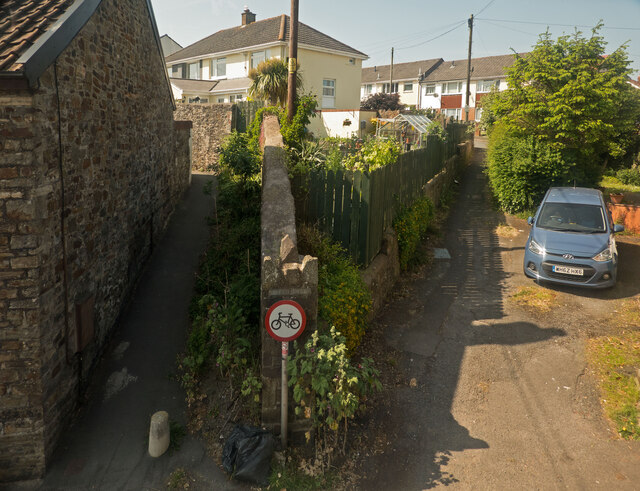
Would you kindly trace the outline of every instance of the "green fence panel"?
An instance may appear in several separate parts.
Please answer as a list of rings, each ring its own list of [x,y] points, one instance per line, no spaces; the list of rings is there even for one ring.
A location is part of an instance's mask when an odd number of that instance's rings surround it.
[[[344,172],[340,170],[335,171],[334,184],[334,193],[333,218],[332,236],[334,241],[340,241],[342,233],[342,223],[346,218],[344,215],[343,207],[344,179]]]
[[[362,195],[361,191],[362,187],[362,178],[363,174],[360,172],[355,172],[352,176],[352,192],[350,238],[348,249],[354,261],[359,262],[359,224],[361,215],[360,210],[362,203]]]
[[[342,216],[340,226],[340,241],[346,250],[350,250],[351,232],[351,226],[353,202],[352,189],[353,191],[352,181],[353,177],[353,173],[345,172],[343,176],[343,203]]]
[[[362,173],[360,185],[360,201],[358,235],[358,256],[356,260],[358,263],[366,265],[368,262],[369,253],[368,248],[369,243],[368,239],[369,231],[369,220],[371,193],[370,191],[371,179],[369,173]]]

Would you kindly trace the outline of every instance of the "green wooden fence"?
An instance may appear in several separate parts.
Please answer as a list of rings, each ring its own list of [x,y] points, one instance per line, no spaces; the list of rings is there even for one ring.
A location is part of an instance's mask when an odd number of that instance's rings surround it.
[[[391,225],[397,213],[402,207],[411,205],[423,192],[423,186],[442,170],[446,161],[456,153],[457,145],[465,139],[466,126],[450,124],[447,128],[447,142],[442,142],[435,136],[428,137],[425,147],[402,154],[396,163],[367,172],[340,170],[334,171],[312,170],[306,178],[298,177],[292,183],[297,200],[297,211],[299,218],[308,223],[313,223],[348,250],[357,263],[364,266],[368,265],[379,251],[385,229]]]

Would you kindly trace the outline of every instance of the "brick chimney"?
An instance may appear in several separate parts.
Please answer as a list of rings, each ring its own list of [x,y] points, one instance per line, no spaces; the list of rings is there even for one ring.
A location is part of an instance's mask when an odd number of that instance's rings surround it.
[[[242,14],[242,26],[245,26],[254,22],[255,22],[256,18],[256,14],[251,12],[247,6],[246,5]]]

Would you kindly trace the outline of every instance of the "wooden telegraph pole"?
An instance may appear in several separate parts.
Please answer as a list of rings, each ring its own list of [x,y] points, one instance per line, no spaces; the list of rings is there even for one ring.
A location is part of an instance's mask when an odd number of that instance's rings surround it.
[[[393,73],[394,53],[394,49],[392,46],[391,50],[391,54],[390,73],[389,94],[393,94]]]
[[[296,79],[298,66],[297,65],[298,31],[298,10],[299,0],[291,0],[291,8],[289,48],[288,80],[287,118],[290,123],[294,117],[295,111]]]
[[[468,62],[467,71],[466,86],[465,109],[465,121],[469,122],[469,113],[470,91],[471,60],[472,44],[473,18],[473,13],[468,20],[469,32],[468,55]]]

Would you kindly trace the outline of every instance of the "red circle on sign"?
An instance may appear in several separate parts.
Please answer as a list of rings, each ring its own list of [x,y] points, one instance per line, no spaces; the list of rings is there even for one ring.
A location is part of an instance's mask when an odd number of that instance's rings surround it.
[[[301,305],[294,301],[290,300],[282,300],[273,304],[268,310],[265,316],[265,326],[267,331],[271,337],[279,341],[286,342],[294,340],[302,334],[306,325],[306,315]],[[279,333],[280,329],[289,334],[284,336]],[[287,310],[288,314],[282,315]]]

